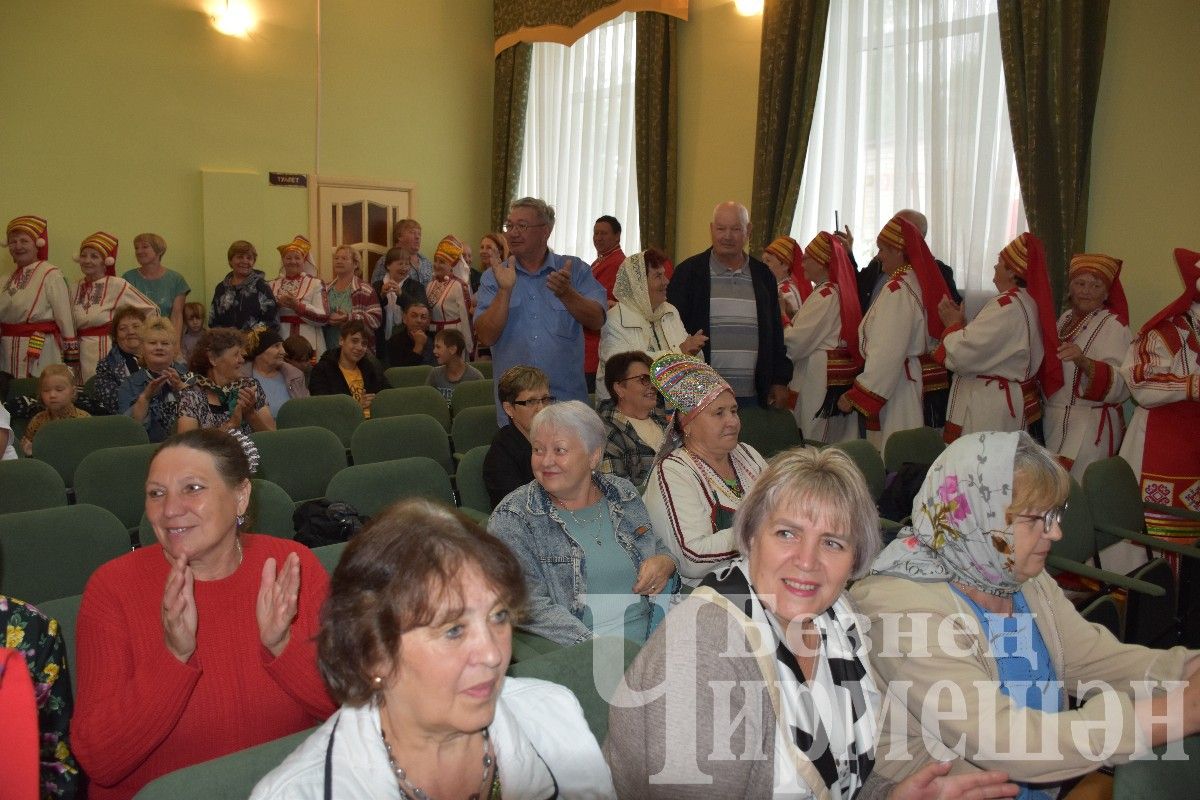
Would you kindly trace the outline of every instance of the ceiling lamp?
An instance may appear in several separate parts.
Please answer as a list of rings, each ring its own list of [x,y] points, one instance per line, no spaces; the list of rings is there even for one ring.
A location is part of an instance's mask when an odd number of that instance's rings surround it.
[[[764,7],[764,0],[734,0],[734,4],[737,12],[743,16],[752,16],[762,14]]]
[[[212,23],[215,29],[223,34],[244,39],[255,26],[255,17],[245,0],[224,0],[223,4],[216,9],[212,16]]]

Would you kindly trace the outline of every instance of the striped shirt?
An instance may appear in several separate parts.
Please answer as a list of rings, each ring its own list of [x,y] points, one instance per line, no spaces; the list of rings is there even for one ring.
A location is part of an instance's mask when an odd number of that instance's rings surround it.
[[[716,255],[710,255],[710,331],[711,365],[729,383],[737,398],[754,398],[756,394],[754,377],[757,362],[758,334],[757,307],[752,279],[747,258],[739,270],[731,270],[717,260]]]

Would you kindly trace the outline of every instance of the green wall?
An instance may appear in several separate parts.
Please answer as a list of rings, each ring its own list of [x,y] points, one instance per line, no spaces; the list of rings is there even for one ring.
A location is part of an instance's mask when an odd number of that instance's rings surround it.
[[[260,251],[260,265],[272,275],[278,265],[273,246],[309,229],[306,190],[267,186],[267,171],[310,173],[317,169],[317,0],[249,0],[261,22],[248,40],[217,34],[203,9],[210,0],[41,0],[35,3],[7,3],[0,32],[0,96],[6,98],[0,145],[0,222],[26,212],[49,219],[52,258],[73,280],[79,273],[70,260],[83,237],[100,228],[121,238],[120,268],[133,267],[132,236],[149,229],[169,241],[165,264],[182,272],[205,302],[225,270],[224,247],[233,238],[249,238]],[[423,224],[427,249],[450,230],[475,240],[486,228],[491,138],[491,0],[323,0],[321,4],[322,69],[319,167],[323,175],[416,183],[416,214]]]

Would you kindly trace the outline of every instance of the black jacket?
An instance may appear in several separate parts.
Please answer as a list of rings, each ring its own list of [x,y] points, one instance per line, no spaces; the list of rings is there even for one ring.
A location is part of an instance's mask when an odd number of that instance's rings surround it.
[[[429,305],[425,289],[414,274],[403,282],[397,301],[401,308],[405,308],[413,302],[418,302]],[[387,359],[387,342],[384,337],[386,323],[381,319],[381,324],[376,330],[376,353],[380,359]],[[372,284],[379,301],[380,305],[386,315],[387,303],[387,296],[382,292],[383,280]],[[392,331],[394,335],[398,327]]]
[[[865,314],[870,304],[872,291],[879,279],[882,270],[881,263],[877,257],[871,260],[867,266],[856,273],[856,280],[862,314]],[[962,297],[955,285],[953,269],[938,259],[934,260],[945,280],[952,300],[957,304],[962,302]]]
[[[793,367],[786,355],[776,280],[766,265],[750,256],[749,265],[755,296],[758,321],[758,350],[755,371],[755,388],[760,405],[766,407],[771,385],[787,385],[792,379]],[[686,330],[691,334],[701,329],[711,337],[710,318],[710,262],[711,248],[689,258],[678,264],[668,286],[668,299],[677,309]],[[711,362],[711,346],[707,342],[703,350],[704,360]]]
[[[412,336],[405,327],[401,326],[395,329],[391,337],[386,343],[384,356],[388,367],[405,366],[418,366],[424,364],[436,367],[437,361],[433,354],[435,336],[427,331],[427,337],[422,352],[418,355],[414,349],[415,344]]]
[[[532,451],[531,442],[511,423],[501,428],[495,435],[483,463],[483,479],[493,507],[499,504],[509,493],[533,480],[531,463]]]
[[[311,395],[352,394],[339,366],[340,346],[325,352],[312,369],[309,380],[309,390]],[[369,352],[359,361],[358,366],[363,377],[364,391],[368,394],[375,394],[387,388],[382,366]]]

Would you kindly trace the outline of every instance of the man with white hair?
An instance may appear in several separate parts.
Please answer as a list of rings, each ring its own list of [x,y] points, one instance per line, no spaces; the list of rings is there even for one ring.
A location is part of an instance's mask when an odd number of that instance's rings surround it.
[[[883,287],[890,279],[882,268],[880,260],[876,255],[866,267],[857,273],[857,281],[861,308],[864,315]],[[928,231],[928,219],[922,212],[912,209],[902,209],[894,215],[904,219],[912,224],[923,237],[927,239]],[[961,304],[963,299],[955,284],[953,269],[935,257],[935,263],[944,278],[952,300],[956,304]],[[845,241],[847,252],[853,262],[853,255],[851,249],[853,238],[847,225],[846,231],[836,234]]]
[[[709,338],[703,349],[704,357],[730,385],[741,406],[755,402],[764,407],[786,408],[792,369],[784,344],[776,280],[766,265],[746,253],[745,249],[751,226],[747,208],[730,200],[716,206],[710,226],[712,247],[679,263],[668,287],[668,301],[676,307],[686,330],[706,333]]]
[[[554,224],[554,209],[540,199],[528,197],[512,202],[504,228],[511,254],[510,258],[486,271],[481,280],[475,316],[475,333],[480,346],[490,347],[496,376],[519,364],[539,367],[550,379],[550,394],[560,400],[589,400],[584,375],[584,328],[599,331],[605,322],[607,303],[606,291],[595,279],[587,262],[575,257],[556,254],[547,247]],[[507,424],[505,413],[497,402],[498,424]]]

